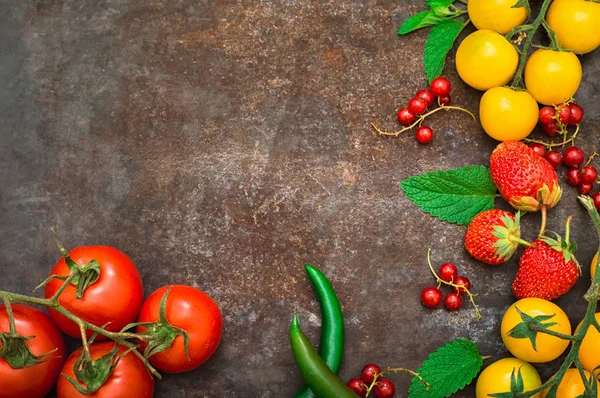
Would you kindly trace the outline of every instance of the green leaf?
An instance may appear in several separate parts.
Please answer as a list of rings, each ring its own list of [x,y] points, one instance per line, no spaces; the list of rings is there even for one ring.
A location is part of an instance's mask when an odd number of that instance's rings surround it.
[[[437,7],[448,7],[454,3],[454,0],[426,0],[427,5],[432,9],[436,8]]]
[[[401,187],[408,198],[424,211],[445,221],[462,225],[466,225],[480,212],[494,208],[494,199],[496,195],[496,188],[493,182],[488,167],[477,165],[445,171],[435,171],[411,177],[401,182]]]
[[[441,398],[448,397],[462,389],[472,381],[479,371],[483,363],[483,358],[479,353],[477,346],[471,340],[465,339],[458,339],[446,345],[429,355],[428,359],[423,362],[421,367],[417,372],[429,385],[427,386],[423,383],[417,377],[413,378],[412,383],[409,389],[409,398],[419,398],[423,397],[432,398]]]
[[[429,84],[435,78],[441,75],[443,71],[447,55],[464,26],[463,21],[447,20],[434,26],[431,31],[428,37],[424,52],[424,68]]]
[[[403,35],[422,28],[429,26],[434,25],[440,22],[444,21],[444,18],[437,15],[431,10],[426,10],[412,16],[404,21],[398,32],[399,35]]]

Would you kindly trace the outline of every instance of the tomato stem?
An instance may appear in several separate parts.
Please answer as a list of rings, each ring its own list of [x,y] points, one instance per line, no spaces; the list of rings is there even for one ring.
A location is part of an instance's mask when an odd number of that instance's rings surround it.
[[[13,336],[17,335],[16,326],[14,315],[10,301],[10,297],[8,295],[4,294],[0,294],[0,298],[1,298],[5,306],[7,313],[9,321],[9,330],[11,335]]]

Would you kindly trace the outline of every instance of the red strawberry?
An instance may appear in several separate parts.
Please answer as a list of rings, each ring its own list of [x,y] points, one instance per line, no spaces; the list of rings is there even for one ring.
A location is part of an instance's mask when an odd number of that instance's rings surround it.
[[[544,237],[540,238],[533,242],[533,246],[526,248],[521,256],[519,267],[512,285],[513,293],[517,299],[532,297],[553,300],[566,293],[573,287],[580,275],[580,266],[573,254],[578,246],[574,243],[569,244],[568,237],[568,220],[566,236],[564,242],[557,234],[557,240]]]
[[[492,209],[478,214],[469,224],[465,237],[465,249],[476,259],[492,265],[499,265],[508,261],[517,249],[520,243],[528,245],[530,243],[523,241],[520,237],[520,211],[515,215],[508,211],[496,209]]]
[[[557,173],[550,163],[525,144],[518,141],[506,141],[499,144],[492,153],[490,160],[490,170],[493,181],[504,199],[517,210],[530,211],[544,210],[555,206],[561,198],[562,191],[558,183]]]

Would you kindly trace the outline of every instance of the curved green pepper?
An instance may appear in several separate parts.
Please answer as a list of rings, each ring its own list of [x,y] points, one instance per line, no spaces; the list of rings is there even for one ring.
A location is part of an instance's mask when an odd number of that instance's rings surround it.
[[[328,367],[315,350],[308,339],[304,334],[299,326],[297,317],[294,317],[291,324],[290,331],[290,337],[291,345],[296,361],[298,367],[303,377],[310,388],[318,397],[329,398],[356,398],[356,394]]]
[[[337,374],[341,364],[344,348],[344,327],[343,316],[340,304],[336,296],[334,289],[323,273],[320,270],[308,264],[304,267],[314,288],[318,299],[322,316],[322,324],[318,354],[333,373]],[[315,395],[308,386],[304,386],[296,395],[295,398],[315,398]]]

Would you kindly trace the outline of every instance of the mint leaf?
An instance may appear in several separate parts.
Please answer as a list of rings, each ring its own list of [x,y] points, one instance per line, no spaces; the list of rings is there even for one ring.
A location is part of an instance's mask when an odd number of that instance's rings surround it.
[[[423,63],[425,72],[429,83],[435,78],[441,75],[443,71],[447,55],[464,26],[462,19],[460,21],[448,20],[442,22],[434,26],[428,36],[427,42],[425,46]]]
[[[437,7],[448,7],[454,3],[454,0],[426,0],[427,5],[432,9],[433,9]],[[519,0],[522,1],[526,1],[524,0]]]
[[[419,398],[423,397],[432,398],[442,398],[449,397],[453,394],[462,389],[472,381],[478,373],[483,363],[483,358],[479,353],[477,346],[471,340],[465,339],[458,339],[440,348],[433,353],[429,355],[428,359],[423,362],[421,368],[416,372],[430,385],[427,386],[416,377],[413,378],[412,383],[409,389],[409,398]]]
[[[430,10],[427,10],[414,15],[404,21],[398,32],[399,36],[400,35],[406,34],[418,29],[432,25],[437,24],[445,19],[439,16]]]
[[[445,171],[435,171],[411,177],[401,182],[400,186],[408,198],[424,211],[445,221],[462,225],[467,225],[480,212],[494,208],[494,201],[496,194],[496,188],[493,182],[488,168],[483,166],[476,165]]]

